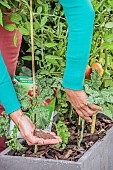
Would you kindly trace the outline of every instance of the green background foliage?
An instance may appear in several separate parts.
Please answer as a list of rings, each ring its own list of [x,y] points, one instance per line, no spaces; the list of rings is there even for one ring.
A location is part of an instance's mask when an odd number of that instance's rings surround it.
[[[33,0],[33,15],[34,37],[35,61],[37,74],[46,75],[47,78],[53,77],[56,78],[62,78],[66,63],[65,55],[66,51],[68,30],[67,24],[65,19],[64,12],[61,6],[57,0]],[[91,0],[94,7],[96,16],[95,15],[94,34],[92,42],[91,52],[89,58],[89,66],[94,62],[100,62],[104,70],[104,73],[102,78],[101,91],[109,96],[111,96],[107,93],[112,91],[104,91],[103,88],[112,88],[113,86],[113,27],[113,0]],[[9,1],[5,0],[0,2],[0,22],[7,30],[11,31],[18,28],[23,36],[24,45],[27,47],[21,49],[21,57],[19,58],[19,62],[17,70],[19,74],[23,67],[27,63],[28,68],[31,68],[31,59],[32,61],[31,53],[30,30],[30,10],[29,1],[25,0],[11,0]],[[73,110],[70,112],[70,106],[66,98],[66,96],[60,84],[59,85],[56,96],[57,98],[57,103],[56,107],[60,114],[63,114],[69,112],[69,116],[71,120]],[[3,15],[7,8],[11,8],[12,12],[8,15],[10,19],[15,24],[8,24],[6,23]],[[95,82],[92,87],[94,96],[97,94],[94,91],[95,86],[97,87]],[[111,105],[106,97],[106,103],[110,110]],[[17,37],[15,33],[14,40],[14,44],[16,47]],[[18,6],[19,2],[21,2],[23,6]],[[93,96],[90,96],[91,100],[94,100]]]

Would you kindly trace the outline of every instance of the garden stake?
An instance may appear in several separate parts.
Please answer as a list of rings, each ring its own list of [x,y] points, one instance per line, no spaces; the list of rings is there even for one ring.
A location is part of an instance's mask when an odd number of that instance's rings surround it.
[[[91,134],[94,134],[95,130],[96,120],[96,112],[92,117],[91,132]]]
[[[33,83],[33,96],[35,97],[36,93],[35,80],[36,82],[35,77],[35,62],[34,49],[34,43],[33,30],[33,19],[32,6],[32,0],[30,0],[30,21],[31,35],[31,41],[32,55],[32,69]],[[38,149],[37,145],[35,145],[34,153],[36,153]],[[36,123],[36,119],[35,116],[37,115],[34,115],[34,123],[33,121],[34,125]]]

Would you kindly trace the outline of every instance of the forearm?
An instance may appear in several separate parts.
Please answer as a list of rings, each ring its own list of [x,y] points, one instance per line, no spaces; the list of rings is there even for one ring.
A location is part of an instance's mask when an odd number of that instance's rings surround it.
[[[63,85],[65,88],[69,88],[75,90],[82,90],[83,88],[83,84],[85,72],[90,52],[92,37],[93,33],[94,17],[94,11],[92,6],[90,2],[90,0],[59,0],[62,5],[64,9],[65,14],[68,25],[68,42],[66,56],[66,69],[65,69],[63,81]]]
[[[9,114],[19,109],[21,106],[16,95],[16,93],[13,86],[12,82],[6,67],[2,57],[1,52],[0,53],[0,78],[1,76],[0,81],[0,101],[5,109],[7,114]]]

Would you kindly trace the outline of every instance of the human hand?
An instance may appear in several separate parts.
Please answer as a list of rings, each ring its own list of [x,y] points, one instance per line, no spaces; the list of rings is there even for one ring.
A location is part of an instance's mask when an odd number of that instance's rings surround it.
[[[103,109],[100,107],[94,104],[90,104],[86,105],[86,100],[87,102],[88,97],[84,91],[85,90],[73,90],[65,88],[64,90],[65,90],[67,97],[67,98],[80,117],[87,121],[88,122],[92,122],[92,118],[91,120],[90,116],[94,116],[92,115],[98,110],[102,111]]]
[[[34,144],[41,145],[56,144],[60,142],[61,142],[61,141],[60,137],[56,136],[56,134],[52,132],[44,131],[42,132],[49,133],[53,136],[53,139],[47,139],[39,138],[33,135],[35,128],[35,126],[29,118],[21,112],[21,114],[20,114],[21,109],[19,109],[19,112],[19,113],[17,113],[14,112],[10,114],[10,116],[14,122],[15,122],[19,129],[21,134],[26,141],[28,145],[36,145]],[[18,112],[17,110],[16,112],[17,112]]]

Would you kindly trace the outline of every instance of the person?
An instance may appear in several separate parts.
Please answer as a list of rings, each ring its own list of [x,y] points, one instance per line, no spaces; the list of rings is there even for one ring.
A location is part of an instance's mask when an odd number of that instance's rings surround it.
[[[102,108],[94,104],[86,104],[87,99],[88,97],[84,91],[83,83],[85,74],[86,67],[88,62],[88,58],[90,53],[91,43],[93,34],[93,30],[95,13],[90,0],[58,0],[63,7],[66,19],[68,26],[68,42],[66,56],[66,66],[63,78],[63,86],[69,101],[76,111],[78,115],[90,123],[92,121],[91,116],[98,110],[102,110]],[[2,79],[0,79],[0,100],[6,111],[17,125],[18,125],[21,133],[28,143],[28,144],[32,144],[37,143],[42,144],[45,140],[40,140],[35,138],[32,142],[31,138],[33,139],[32,131],[34,126],[30,120],[27,117],[23,116],[22,112],[20,108],[20,103],[19,103],[14,90],[10,79],[3,61],[2,57],[0,57],[0,75],[2,75]],[[12,39],[12,43],[8,43],[6,32],[4,34],[2,26],[0,29],[0,42],[2,42],[2,45],[0,45],[0,48],[2,52],[4,60],[10,72],[12,65],[13,64],[9,65],[9,61],[10,57],[15,66],[14,65],[13,75],[15,68],[16,64],[20,46],[18,45],[17,51],[16,56],[12,50],[12,54],[10,46],[14,44]],[[8,49],[8,54],[6,54],[5,48]],[[29,131],[25,128],[28,126],[29,127]],[[56,137],[58,143],[60,139]],[[21,40],[21,36],[19,33],[18,38],[19,36]],[[12,38],[9,38],[9,42],[10,42]],[[6,57],[9,60],[5,60]],[[14,31],[12,34],[14,35]],[[7,98],[5,97],[7,94]],[[19,44],[19,37],[18,42]],[[14,57],[11,56],[14,55]]]

